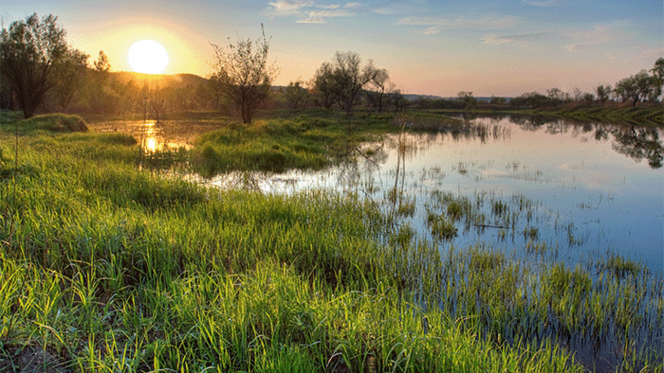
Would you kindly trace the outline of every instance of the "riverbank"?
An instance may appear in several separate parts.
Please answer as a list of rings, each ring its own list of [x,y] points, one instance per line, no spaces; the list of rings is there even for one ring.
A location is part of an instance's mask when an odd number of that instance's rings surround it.
[[[136,165],[141,153],[140,141],[124,134],[87,132],[55,133],[41,125],[19,123],[20,131],[7,118],[1,129],[0,269],[0,371],[33,357],[47,364],[49,370],[111,371],[196,370],[269,372],[450,371],[580,372],[584,370],[564,345],[564,335],[575,338],[604,338],[605,333],[624,330],[614,342],[624,356],[622,368],[656,372],[662,369],[662,356],[655,350],[645,349],[633,339],[633,327],[646,325],[661,331],[664,305],[661,280],[651,276],[642,266],[619,257],[603,258],[594,269],[570,268],[550,257],[545,271],[535,271],[517,260],[479,246],[460,248],[441,256],[436,245],[414,239],[412,230],[380,204],[355,195],[309,192],[286,196],[236,190],[212,189]],[[340,123],[318,126],[311,118],[278,121],[283,128],[328,130]],[[256,124],[262,138],[271,121]],[[546,325],[553,321],[560,335],[551,334]],[[356,134],[371,129],[356,128]]]
[[[664,106],[651,104],[635,107],[622,105],[606,106],[575,106],[555,108],[541,108],[537,109],[527,108],[517,109],[507,106],[480,106],[462,111],[455,109],[442,109],[432,111],[440,114],[465,113],[473,115],[502,115],[509,114],[546,116],[567,118],[583,122],[603,122],[612,124],[657,127],[664,127]]]
[[[654,106],[641,106],[633,107],[629,106],[611,107],[578,107],[555,109],[550,109],[534,110],[533,113],[544,115],[552,115],[566,117],[583,121],[596,121],[620,124],[637,125],[641,126],[645,125],[657,127],[664,127],[664,106],[660,105]]]

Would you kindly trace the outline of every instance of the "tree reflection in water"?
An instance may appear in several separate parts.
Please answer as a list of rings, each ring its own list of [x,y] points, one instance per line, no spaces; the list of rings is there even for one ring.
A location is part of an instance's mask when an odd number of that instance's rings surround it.
[[[648,165],[654,169],[658,169],[662,167],[663,155],[664,150],[657,129],[649,128],[636,128],[633,126],[628,129],[617,129],[611,132],[615,141],[611,147],[618,153],[626,155],[639,163],[644,158],[648,160]]]

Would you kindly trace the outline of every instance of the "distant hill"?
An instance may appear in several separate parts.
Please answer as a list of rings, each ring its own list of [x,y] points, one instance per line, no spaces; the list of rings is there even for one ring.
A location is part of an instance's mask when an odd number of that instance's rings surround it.
[[[118,83],[125,84],[132,79],[140,87],[146,79],[150,84],[157,83],[160,88],[170,87],[179,88],[187,87],[190,83],[193,87],[202,84],[207,84],[208,79],[192,74],[176,74],[172,75],[162,74],[148,74],[122,71],[120,72],[112,72],[111,75]],[[408,94],[402,95],[409,101],[416,101],[418,98],[453,100],[458,97],[444,97],[432,95]],[[272,92],[285,90],[287,86],[271,86]],[[492,97],[474,97],[481,102],[489,102]],[[509,97],[505,98],[509,101]]]
[[[176,74],[172,75],[160,74],[147,74],[121,71],[123,72],[112,72],[111,75],[115,80],[124,85],[132,79],[139,87],[147,80],[150,84],[157,83],[160,88],[171,87],[178,88],[182,88],[186,87],[190,84],[195,86],[208,83],[208,79],[192,74]]]

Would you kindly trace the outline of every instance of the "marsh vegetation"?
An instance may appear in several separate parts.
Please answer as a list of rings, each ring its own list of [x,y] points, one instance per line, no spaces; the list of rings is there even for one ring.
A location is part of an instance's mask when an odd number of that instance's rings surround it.
[[[592,124],[590,131],[565,123],[538,125],[548,135],[613,145],[617,165],[640,165],[643,185],[627,183],[633,176],[603,186],[613,190],[589,194],[580,170],[572,177],[502,155],[455,152],[520,138],[533,132],[534,123],[512,124],[493,120],[472,122],[429,115],[403,116],[356,116],[352,121],[315,112],[284,119],[260,119],[251,127],[235,126],[223,119],[192,123],[181,141],[167,140],[171,124],[141,126],[136,123],[88,123],[83,133],[79,116],[51,116],[22,121],[11,112],[2,112],[1,194],[0,369],[21,369],[20,362],[32,360],[46,371],[123,371],[194,370],[270,372],[423,371],[661,371],[663,362],[664,290],[661,270],[639,246],[657,242],[656,234],[646,238],[623,218],[632,188],[644,188],[661,170],[640,162],[639,151],[619,151],[621,129]],[[608,233],[615,212],[633,235],[634,244],[622,251],[623,242]],[[220,173],[215,182],[228,178],[245,180],[219,187],[205,177]],[[406,121],[427,124],[418,133],[402,132]],[[662,221],[658,219],[636,219],[646,230]],[[423,159],[446,160],[422,164]]]

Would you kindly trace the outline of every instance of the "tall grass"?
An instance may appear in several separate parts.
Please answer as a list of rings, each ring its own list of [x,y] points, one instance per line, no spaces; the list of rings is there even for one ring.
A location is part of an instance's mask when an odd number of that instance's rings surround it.
[[[641,335],[660,337],[663,309],[662,282],[614,257],[599,265],[599,278],[580,268],[572,270],[558,264],[538,273],[506,255],[477,248],[455,249],[441,256],[437,245],[416,239],[407,225],[395,222],[379,205],[356,196],[314,192],[282,196],[234,190],[215,190],[157,173],[136,169],[136,144],[123,136],[87,133],[65,134],[28,130],[19,137],[21,155],[15,176],[0,179],[0,348],[0,370],[21,370],[26,359],[40,357],[42,370],[48,366],[81,371],[181,371],[324,372],[507,371],[540,372],[583,371],[560,337],[589,329],[599,336],[621,336],[614,346],[623,353],[622,367],[655,371],[662,368],[662,354],[656,345],[640,343]],[[10,127],[2,127],[2,173],[15,167],[8,143]],[[296,121],[278,124],[278,129],[303,125]],[[255,129],[263,134],[271,130],[268,122]],[[16,185],[15,198],[8,192]],[[211,136],[234,136],[220,132]]]

